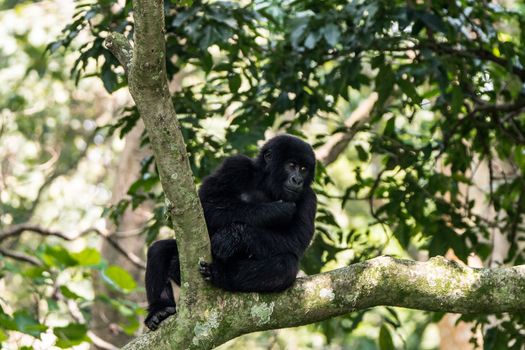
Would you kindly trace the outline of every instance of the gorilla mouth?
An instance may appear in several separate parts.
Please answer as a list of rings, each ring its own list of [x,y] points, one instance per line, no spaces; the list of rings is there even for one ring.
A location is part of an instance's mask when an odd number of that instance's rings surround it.
[[[291,194],[296,195],[300,194],[301,191],[297,189],[293,189],[286,186],[284,186],[285,191]]]

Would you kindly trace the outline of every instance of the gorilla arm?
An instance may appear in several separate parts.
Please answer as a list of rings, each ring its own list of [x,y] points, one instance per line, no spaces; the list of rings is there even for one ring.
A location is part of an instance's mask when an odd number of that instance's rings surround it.
[[[253,184],[257,169],[250,158],[243,156],[235,156],[226,159],[218,170],[204,181],[199,191],[199,195],[202,203],[209,231],[212,233],[232,223],[240,223],[258,227],[271,227],[289,223],[296,210],[295,204],[287,202],[258,202],[254,200],[246,201],[242,199],[244,194],[255,191]]]
[[[312,238],[314,231],[314,224],[316,208],[316,197],[312,190],[308,188],[302,200],[297,203],[297,213],[289,224],[284,226],[272,228],[272,229],[240,224],[228,225],[214,234],[212,238],[212,248],[214,255],[222,259],[228,259],[236,253],[242,252],[257,259],[265,258],[284,253],[291,253],[299,257],[304,253]]]
[[[296,209],[295,203],[287,202],[253,203],[246,203],[235,198],[231,198],[224,201],[208,203],[203,203],[203,206],[209,230],[213,232],[232,223],[246,224],[254,227],[267,228],[286,225],[291,221]]]

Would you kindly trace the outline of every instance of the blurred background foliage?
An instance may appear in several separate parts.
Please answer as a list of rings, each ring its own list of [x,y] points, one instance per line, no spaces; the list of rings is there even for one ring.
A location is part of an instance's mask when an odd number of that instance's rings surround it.
[[[524,265],[525,155],[525,6],[522,1],[356,0],[310,0],[196,1],[165,1],[167,64],[173,101],[180,119],[197,183],[228,156],[239,153],[254,155],[263,140],[281,131],[297,135],[313,144],[319,161],[315,184],[319,199],[316,236],[301,266],[305,274],[313,274],[385,254],[420,260],[440,254],[473,266]],[[164,199],[145,132],[127,92],[124,71],[102,44],[109,31],[119,31],[133,39],[131,1],[85,0],[27,1],[7,0],[0,3],[0,291],[0,341],[4,349],[94,348],[115,349],[141,331],[144,311],[143,266],[146,247],[156,239],[170,236],[170,223],[164,211]],[[524,315],[460,316],[381,307],[294,329],[278,330],[248,335],[225,344],[220,349],[524,349]]]

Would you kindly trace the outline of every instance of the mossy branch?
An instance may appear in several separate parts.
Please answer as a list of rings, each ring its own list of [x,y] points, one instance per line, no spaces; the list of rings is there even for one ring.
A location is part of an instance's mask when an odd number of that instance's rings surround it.
[[[166,198],[166,204],[171,214],[180,255],[182,279],[185,283],[181,292],[181,304],[191,303],[202,297],[207,288],[198,271],[199,259],[211,260],[207,230],[192,174],[180,125],[175,113],[168,87],[165,60],[165,47],[163,1],[157,0],[133,0],[134,25],[134,45],[133,49],[124,34],[111,33],[104,43],[126,69],[130,92],[146,127]]]
[[[124,69],[127,74],[130,69],[130,65],[132,60],[133,54],[133,50],[127,38],[123,34],[119,33],[110,33],[104,41],[105,46],[117,59]]]
[[[242,334],[258,331],[303,325],[375,306],[396,306],[424,310],[470,314],[477,313],[488,314],[525,311],[525,265],[507,268],[475,269],[437,256],[426,262],[418,262],[387,257],[380,257],[329,272],[298,279],[292,287],[283,293],[269,294],[243,293],[231,293],[218,297],[206,310],[208,317],[206,322],[197,323],[192,330],[191,343],[185,345],[191,349],[210,349]],[[128,349],[146,349],[152,346],[166,348],[178,344],[169,330],[174,321],[170,319],[159,331],[150,333],[129,344]]]
[[[419,262],[383,256],[325,273],[299,279],[292,288],[284,293],[259,299],[264,302],[273,304],[275,319],[271,317],[265,324],[252,330],[271,329],[303,325],[351,312],[376,306],[393,306],[430,311],[436,311],[467,314],[489,314],[525,311],[525,265],[499,268],[474,268],[437,256],[426,262]]]

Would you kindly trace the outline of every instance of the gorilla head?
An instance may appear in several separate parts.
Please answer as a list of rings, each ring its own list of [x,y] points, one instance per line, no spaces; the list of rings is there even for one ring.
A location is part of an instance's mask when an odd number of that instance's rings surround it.
[[[270,194],[276,200],[290,201],[294,202],[299,200],[305,189],[311,185],[315,172],[315,155],[310,145],[296,137],[289,135],[280,135],[269,140],[262,148],[256,160],[257,166],[263,170],[264,178],[262,183],[264,187],[263,191]]]

